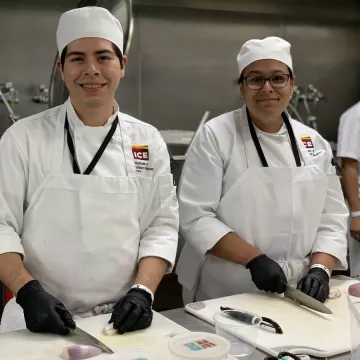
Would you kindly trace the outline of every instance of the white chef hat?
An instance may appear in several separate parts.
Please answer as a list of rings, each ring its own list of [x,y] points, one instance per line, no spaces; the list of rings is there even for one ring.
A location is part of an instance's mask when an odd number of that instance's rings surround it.
[[[263,39],[253,39],[246,42],[244,44],[241,48],[239,53],[237,56],[237,61],[239,69],[240,76],[245,68],[245,67],[258,60],[268,59],[272,59],[277,60],[284,63],[293,71],[292,58],[290,52],[291,47],[290,43],[281,38],[277,37],[268,37]]]
[[[102,38],[110,41],[116,45],[123,54],[123,31],[120,22],[106,9],[102,7],[89,6],[70,10],[62,14],[60,18],[56,34],[58,50],[60,55],[66,46],[73,41],[81,38],[92,37]]]

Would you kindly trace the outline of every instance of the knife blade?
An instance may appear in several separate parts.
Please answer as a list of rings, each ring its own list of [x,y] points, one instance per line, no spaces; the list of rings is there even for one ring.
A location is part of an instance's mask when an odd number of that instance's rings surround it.
[[[313,298],[299,290],[285,283],[286,289],[284,293],[285,297],[293,301],[313,310],[323,313],[328,314],[333,314],[333,313],[329,308],[319,301]]]
[[[94,346],[102,350],[104,353],[113,354],[114,352],[108,347],[103,343],[85,331],[78,327],[76,327],[72,332],[84,338]]]

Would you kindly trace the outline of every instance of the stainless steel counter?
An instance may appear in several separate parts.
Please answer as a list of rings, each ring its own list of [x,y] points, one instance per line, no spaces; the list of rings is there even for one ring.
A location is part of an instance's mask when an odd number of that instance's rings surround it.
[[[206,332],[215,333],[215,328],[208,323],[184,311],[184,308],[170,310],[161,312],[161,316],[162,315],[191,331],[198,332]],[[261,351],[256,350],[254,354],[251,358],[251,360],[263,360],[268,355]],[[327,359],[338,360],[350,360],[352,354],[348,353],[343,355],[334,357]]]

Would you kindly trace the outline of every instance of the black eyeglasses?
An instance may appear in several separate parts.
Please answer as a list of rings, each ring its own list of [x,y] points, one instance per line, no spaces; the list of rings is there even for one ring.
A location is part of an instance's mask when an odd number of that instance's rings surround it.
[[[262,76],[258,75],[254,75],[248,76],[243,78],[249,88],[254,90],[258,90],[262,89],[266,82],[267,81],[269,81],[271,85],[274,89],[278,89],[283,88],[287,85],[290,77],[290,74],[275,74],[271,76],[266,78]]]

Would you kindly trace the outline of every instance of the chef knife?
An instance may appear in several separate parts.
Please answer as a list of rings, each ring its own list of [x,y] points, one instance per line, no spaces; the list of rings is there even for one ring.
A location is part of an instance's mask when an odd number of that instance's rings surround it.
[[[72,332],[84,338],[94,346],[100,349],[105,353],[111,354],[114,353],[112,350],[103,343],[85,331],[81,329],[78,327],[76,327],[74,331]]]
[[[322,313],[329,314],[333,314],[331,310],[329,308],[319,301],[313,298],[299,290],[285,283],[286,289],[284,293],[285,297],[293,301],[311,309]]]

